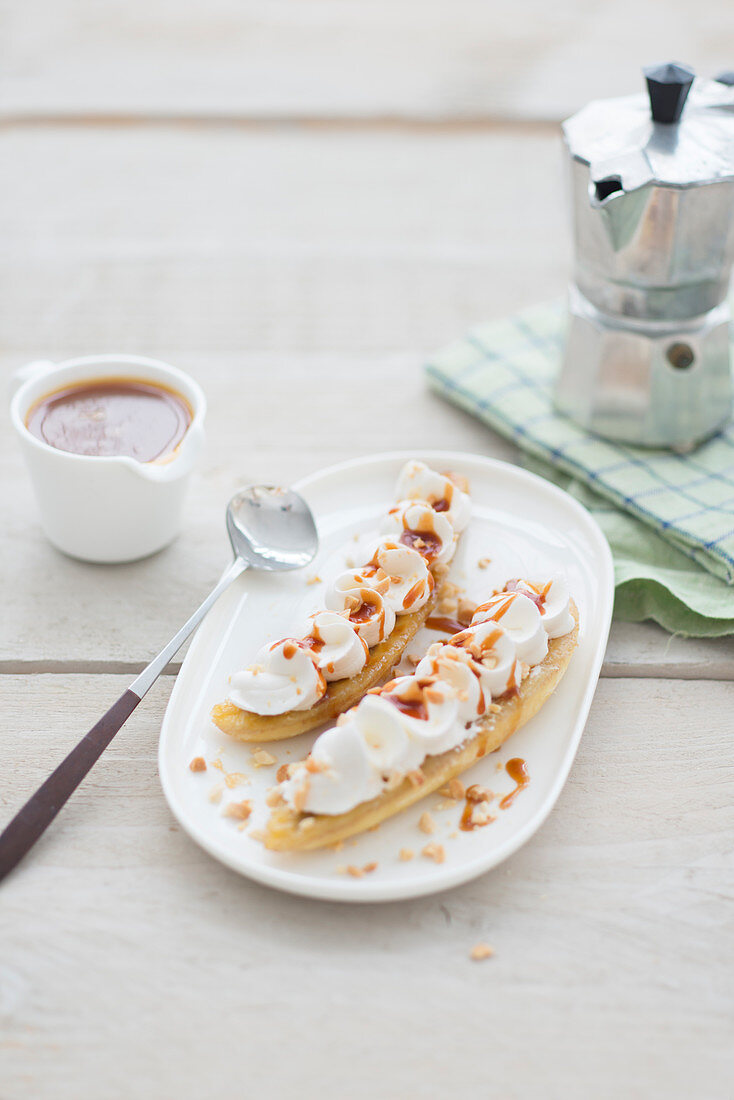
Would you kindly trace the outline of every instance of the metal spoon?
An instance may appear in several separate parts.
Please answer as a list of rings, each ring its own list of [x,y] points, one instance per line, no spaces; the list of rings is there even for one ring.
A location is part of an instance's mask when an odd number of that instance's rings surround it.
[[[164,669],[222,592],[248,567],[274,571],[285,571],[305,567],[315,556],[318,546],[318,536],[312,514],[306,502],[292,490],[263,486],[251,486],[237,493],[228,504],[226,518],[227,528],[235,559],[217,585],[196,611],[159,654],[155,657],[19,811],[0,836],[0,881],[20,861],[46,829]]]

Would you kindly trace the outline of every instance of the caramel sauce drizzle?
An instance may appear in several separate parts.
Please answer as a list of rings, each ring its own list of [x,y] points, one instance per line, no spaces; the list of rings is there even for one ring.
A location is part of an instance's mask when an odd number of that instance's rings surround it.
[[[410,608],[423,593],[425,588],[426,582],[424,578],[422,578],[413,585],[406,594],[403,600],[403,608],[406,609]]]
[[[478,827],[477,823],[472,821],[472,814],[474,803],[467,798],[459,823],[459,828],[463,831],[472,831]]]
[[[429,716],[427,707],[424,699],[422,690],[416,684],[415,686],[418,690],[411,696],[401,696],[394,692],[382,693],[383,697],[393,705],[400,711],[410,717],[421,720],[427,720]]]
[[[360,594],[361,602],[358,608],[350,613],[349,618],[350,622],[363,623],[369,621],[373,616],[378,607],[377,601],[370,595],[364,592]],[[384,620],[384,610],[382,614]]]
[[[515,788],[502,798],[499,804],[501,810],[507,809],[513,802],[519,793],[529,784],[530,780],[526,763],[522,758],[512,758],[507,763],[505,767],[506,772],[516,784]]]
[[[406,528],[402,533],[399,540],[402,544],[407,546],[412,549],[416,549],[426,560],[430,562],[440,554],[442,547],[442,541],[435,533],[431,532],[414,531]],[[424,546],[415,546],[416,542],[422,542]]]
[[[504,591],[508,593],[515,592],[519,592],[524,595],[535,603],[541,615],[544,614],[546,601],[548,593],[552,584],[552,580],[547,582],[540,591],[529,582],[523,582],[519,579],[514,579],[507,582]],[[521,584],[525,584],[526,588],[520,588]]]
[[[430,616],[426,621],[425,626],[431,629],[451,635],[461,633],[466,630],[466,624],[461,623],[459,620],[446,616]]]

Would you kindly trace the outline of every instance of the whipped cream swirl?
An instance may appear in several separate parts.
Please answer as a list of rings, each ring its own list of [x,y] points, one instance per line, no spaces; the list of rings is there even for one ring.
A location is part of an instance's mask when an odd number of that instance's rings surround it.
[[[451,523],[445,515],[435,511],[429,503],[424,501],[401,501],[390,510],[383,526],[383,532],[396,541],[416,550],[431,564],[441,563],[446,564],[452,559],[456,546],[456,540]]]
[[[518,689],[530,666],[543,660],[536,645],[534,660],[521,657],[511,631],[489,616],[443,642],[433,643],[412,676],[402,676],[367,694],[358,705],[341,717],[337,725],[317,738],[309,759],[297,766],[279,789],[286,803],[296,811],[325,814],[343,813],[402,781],[405,776],[419,768],[425,758],[457,747],[473,736],[475,724],[488,712],[493,700]],[[522,647],[531,649],[535,631],[528,626],[533,620],[521,602],[514,629]],[[528,598],[513,590],[513,598]],[[539,615],[537,607],[528,599],[532,609]],[[575,622],[570,614],[569,631]]]
[[[505,591],[518,591],[523,593],[535,602],[542,619],[543,626],[549,638],[556,638],[564,635],[573,629],[574,621],[570,609],[570,595],[566,581],[562,576],[557,574],[545,583],[533,582],[522,579],[509,581],[505,586]]]
[[[317,667],[312,652],[296,640],[290,638],[263,646],[256,656],[254,664],[247,669],[234,673],[230,680],[229,700],[238,707],[262,715],[280,714],[292,710],[305,710],[314,705],[326,692],[326,679]]]
[[[424,501],[430,504],[436,512],[443,513],[448,520],[454,532],[459,535],[466,527],[471,517],[471,504],[469,496],[458,487],[450,478],[431,469],[424,463],[415,460],[407,462],[397,480],[396,495],[399,499]]]
[[[321,672],[327,682],[353,676],[360,672],[367,660],[369,653],[369,648],[365,641],[360,637],[352,623],[341,615],[332,611],[322,611],[310,617],[307,635],[299,644],[309,650],[316,666]]]
[[[492,621],[500,624],[515,644],[519,659],[529,664],[537,664],[545,657],[548,647],[548,639],[537,605],[527,596],[518,590],[496,594],[477,608],[472,620],[472,624]]]
[[[328,609],[347,615],[350,624],[367,646],[371,648],[390,636],[395,626],[396,616],[393,607],[387,603],[380,591],[371,584],[373,578],[357,572],[346,572],[339,575],[326,591],[325,602]]]

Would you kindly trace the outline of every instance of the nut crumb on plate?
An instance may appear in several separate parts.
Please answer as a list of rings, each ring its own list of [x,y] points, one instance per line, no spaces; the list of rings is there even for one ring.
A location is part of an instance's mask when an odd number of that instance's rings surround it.
[[[435,823],[432,817],[428,811],[424,811],[419,820],[418,824],[419,828],[422,832],[430,835],[435,832]]]
[[[470,816],[470,821],[473,826],[484,826],[496,820],[496,815],[492,814],[489,801],[484,800],[473,804]]]
[[[475,961],[481,961],[493,957],[495,953],[494,948],[483,942],[478,942],[472,949],[470,953],[470,958]]]
[[[225,817],[234,818],[241,821],[245,821],[250,817],[252,810],[252,803],[248,800],[243,800],[240,802],[229,802],[224,809],[223,814]]]
[[[197,756],[191,760],[189,767],[192,772],[201,772],[206,771],[206,762],[202,756]]]
[[[225,783],[228,788],[231,789],[243,783],[248,782],[248,778],[244,773],[233,772],[225,774]]]
[[[478,784],[473,784],[466,789],[466,797],[467,801],[474,803],[491,800],[495,797],[494,792]]]
[[[307,585],[312,585],[322,583],[322,578],[317,574],[315,574],[309,577],[308,577],[306,581]]]
[[[224,788],[223,784],[220,783],[213,786],[209,793],[209,801],[213,803],[218,803],[221,799]]]
[[[434,842],[432,842],[424,847],[421,853],[424,857],[432,859],[437,863],[443,863],[445,860],[445,851],[442,845]]]
[[[402,861],[409,861],[413,859],[414,855],[414,851],[409,848],[401,848],[399,854],[399,859]]]
[[[469,625],[474,614],[477,606],[475,602],[466,598],[460,598],[458,604],[458,614],[457,616],[460,622],[465,623]]]
[[[259,748],[251,752],[251,762],[253,766],[257,768],[271,766],[277,763],[277,758],[262,748]]]
[[[438,792],[443,798],[447,798],[458,801],[463,799],[465,795],[465,788],[463,783],[457,778],[452,778],[449,783],[440,788]]]

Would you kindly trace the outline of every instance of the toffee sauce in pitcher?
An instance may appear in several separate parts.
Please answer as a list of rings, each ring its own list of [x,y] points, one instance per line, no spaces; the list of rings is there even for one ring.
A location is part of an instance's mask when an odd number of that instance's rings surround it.
[[[33,435],[55,449],[85,456],[128,456],[144,464],[174,453],[193,419],[192,409],[181,394],[156,383],[126,378],[101,378],[66,386],[41,398],[31,407],[26,418],[26,426]]]

